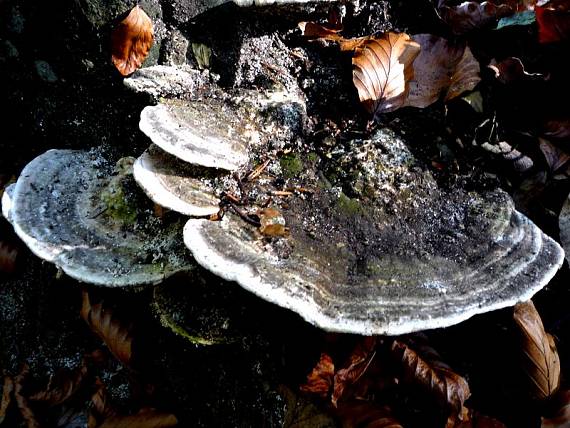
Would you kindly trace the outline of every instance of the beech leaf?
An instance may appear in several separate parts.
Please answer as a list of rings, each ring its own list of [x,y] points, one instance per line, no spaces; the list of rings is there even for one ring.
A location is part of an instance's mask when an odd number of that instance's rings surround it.
[[[439,13],[441,17],[451,28],[454,33],[459,35],[464,34],[474,29],[483,27],[505,16],[511,15],[514,11],[512,7],[506,4],[497,4],[491,1],[485,1],[481,3],[474,1],[466,1],[456,6],[451,6],[443,5],[439,7]]]
[[[353,67],[353,81],[358,91],[360,100],[369,113],[373,113],[376,117],[379,113],[394,111],[403,105],[409,90],[409,81],[413,78],[414,74],[412,63],[420,51],[420,46],[406,34],[400,33],[387,32],[382,36],[366,40],[356,48],[352,61]]]
[[[45,390],[36,393],[28,398],[32,401],[41,401],[46,403],[51,406],[63,403],[65,401],[77,392],[86,376],[88,371],[85,361],[82,361],[81,365],[72,370],[66,369],[65,368],[58,371],[52,376]]]
[[[470,397],[470,390],[466,380],[461,376],[453,371],[450,367],[441,361],[436,351],[431,348],[425,348],[422,356],[402,342],[395,340],[392,345],[392,352],[400,362],[402,366],[402,382],[412,385],[416,385],[435,396],[438,402],[450,411],[450,415],[448,420],[448,424],[458,419],[461,420],[467,415],[467,410],[464,406],[464,402]]]
[[[546,80],[546,77],[540,73],[527,73],[521,60],[516,57],[510,57],[498,62],[493,58],[488,66],[494,72],[496,78],[503,84],[525,80]]]
[[[302,35],[310,39],[321,39],[331,41],[338,41],[344,38],[339,34],[342,29],[332,29],[319,24],[314,22],[301,22],[297,24],[301,31]]]
[[[178,422],[176,417],[172,414],[157,411],[156,409],[142,409],[136,414],[125,416],[112,416],[104,420],[97,428],[166,428],[176,426]]]
[[[552,396],[558,389],[560,385],[560,362],[553,337],[545,332],[542,321],[532,301],[516,304],[514,311],[514,320],[519,328],[521,334],[523,353],[523,368],[529,377],[531,382],[533,395],[540,399],[546,399]]]
[[[557,409],[556,414],[551,417],[546,417],[542,418],[541,428],[570,428],[570,391],[566,390],[557,394],[556,399],[558,405]]]
[[[367,337],[359,343],[351,354],[348,361],[347,367],[337,371],[334,376],[334,388],[332,398],[332,404],[336,406],[338,402],[343,396],[346,389],[358,381],[367,370],[375,356],[376,337]]]
[[[29,373],[29,367],[25,364],[22,368],[20,372],[14,379],[14,395],[15,401],[22,417],[26,424],[27,428],[40,428],[40,424],[37,419],[33,411],[30,407],[27,398],[23,395],[24,383]]]
[[[344,403],[338,407],[337,411],[335,412],[340,419],[344,428],[404,428],[393,416],[390,407],[379,406],[367,401],[357,401],[353,402]]]
[[[481,414],[475,411],[470,410],[469,415],[467,419],[455,427],[458,428],[506,428],[506,426],[501,422],[495,419]]]
[[[151,20],[141,7],[137,5],[130,12],[124,20],[119,23],[117,27],[113,30],[111,38],[112,46],[112,60],[115,66],[122,75],[126,76],[130,74],[140,67],[148,55],[153,42],[154,35],[153,28],[153,24]]]
[[[546,160],[551,172],[555,173],[569,163],[570,159],[570,155],[559,148],[550,142],[542,138],[539,138],[539,146]]]
[[[112,311],[104,308],[101,303],[92,305],[90,301],[89,294],[83,290],[83,301],[80,315],[85,321],[94,333],[98,335],[105,343],[113,355],[122,363],[127,366],[130,364],[132,356],[132,340],[130,329],[122,325],[113,315]]]
[[[541,6],[535,6],[536,19],[538,28],[539,42],[542,43],[551,43],[569,39],[570,37],[570,6],[567,1],[555,0]]]
[[[0,399],[0,425],[4,421],[6,414],[7,409],[11,401],[12,393],[14,388],[14,384],[12,380],[9,376],[5,376],[4,379],[1,398]]]
[[[18,253],[18,250],[10,244],[0,241],[0,272],[11,273],[15,271],[16,265],[16,261]]]
[[[332,388],[334,375],[334,364],[331,357],[325,353],[321,353],[320,360],[307,377],[307,382],[299,388],[304,392],[316,395],[325,400]]]
[[[421,51],[413,64],[414,78],[410,83],[409,95],[406,101],[406,105],[423,108],[428,106],[442,97],[447,101],[458,96],[462,93],[473,89],[481,80],[479,75],[480,69],[479,64],[467,46],[454,44],[443,38],[428,34],[419,34],[412,37],[421,47]]]

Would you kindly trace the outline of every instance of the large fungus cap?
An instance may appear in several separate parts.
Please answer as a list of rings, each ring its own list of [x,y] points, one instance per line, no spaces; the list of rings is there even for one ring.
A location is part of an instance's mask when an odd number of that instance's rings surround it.
[[[196,93],[207,85],[207,78],[204,74],[197,70],[193,69],[186,65],[174,66],[157,65],[155,66],[147,67],[136,70],[130,77],[123,80],[124,85],[135,92],[148,94],[152,96],[156,99],[160,97],[178,97],[183,96],[187,97]]]
[[[205,168],[186,163],[153,145],[136,160],[133,167],[133,173],[136,181],[154,202],[164,207],[189,216],[204,216],[214,214],[219,211],[219,200],[213,195],[214,191],[209,181],[216,177],[215,170]]]
[[[221,93],[216,97],[209,97],[199,101],[171,99],[165,99],[155,106],[149,106],[142,110],[139,127],[157,146],[177,157],[192,164],[234,171],[245,165],[249,159],[249,155],[265,143],[272,139],[295,137],[299,130],[290,130],[294,127],[302,127],[305,111],[304,103],[295,97],[282,93],[271,93],[267,95],[256,92],[244,92],[231,96]]]
[[[229,213],[219,222],[191,218],[185,226],[183,239],[198,263],[225,279],[235,281],[243,287],[267,300],[297,312],[308,321],[327,330],[363,334],[398,334],[453,325],[474,315],[512,305],[529,298],[548,283],[560,266],[564,257],[561,247],[515,209],[509,196],[500,190],[479,194],[459,189],[441,190],[429,172],[420,165],[399,138],[386,131],[380,131],[369,141],[353,141],[346,153],[335,161],[348,176],[355,197],[349,198],[337,187],[327,187],[326,182],[316,183],[314,194],[292,197],[282,208],[290,236],[279,238],[263,236],[258,229]]]
[[[149,202],[140,191],[129,172],[131,166],[128,160],[117,163],[119,169],[113,176],[113,165],[104,159],[99,153],[67,150],[50,150],[36,158],[25,167],[17,181],[5,194],[2,203],[3,211],[19,236],[37,256],[54,263],[70,276],[80,281],[111,287],[157,283],[176,272],[190,269],[192,265],[191,259],[179,241],[182,227],[180,220],[165,224],[153,216],[151,210],[141,208]]]

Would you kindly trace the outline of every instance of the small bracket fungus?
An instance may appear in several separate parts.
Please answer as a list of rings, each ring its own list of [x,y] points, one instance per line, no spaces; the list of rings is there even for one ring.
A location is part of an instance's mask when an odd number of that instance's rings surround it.
[[[25,167],[17,181],[5,194],[2,203],[3,211],[19,236],[37,256],[54,263],[70,276],[83,282],[112,287],[157,283],[176,272],[192,269],[192,262],[180,242],[181,224],[179,220],[167,225],[152,216],[151,210],[143,210],[145,198],[132,179],[131,169],[132,161],[120,161],[113,177],[113,166],[95,151],[50,150],[34,159]]]
[[[133,172],[136,181],[154,202],[164,207],[189,216],[204,216],[214,214],[219,211],[219,201],[214,195],[212,186],[207,183],[209,176],[215,176],[215,170],[198,167],[184,162],[160,149],[153,145],[135,161]]]

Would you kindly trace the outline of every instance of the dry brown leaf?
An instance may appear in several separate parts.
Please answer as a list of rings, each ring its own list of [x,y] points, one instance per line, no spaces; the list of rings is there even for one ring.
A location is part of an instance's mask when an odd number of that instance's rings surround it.
[[[389,407],[379,406],[367,401],[357,401],[353,402],[342,403],[337,409],[335,413],[339,418],[344,428],[404,428],[394,417]]]
[[[402,381],[411,385],[417,385],[433,395],[441,405],[450,411],[450,415],[448,421],[448,425],[453,424],[458,420],[463,420],[466,416],[468,411],[464,406],[464,402],[470,397],[470,390],[466,380],[461,376],[456,373],[447,365],[440,360],[438,354],[433,349],[425,347],[422,356],[402,342],[395,340],[392,346],[392,351],[402,365]]]
[[[495,419],[481,414],[471,409],[470,408],[468,419],[462,422],[454,428],[506,428],[506,426],[501,422]]]
[[[541,428],[570,428],[570,390],[566,390],[558,393],[556,397],[557,405],[557,409],[556,414],[551,417],[543,417],[542,419]]]
[[[111,39],[112,45],[112,60],[115,66],[123,76],[127,76],[140,67],[148,55],[153,42],[154,35],[153,30],[153,24],[151,20],[141,7],[137,5],[133,8],[125,19],[119,23],[117,27],[113,30]]]
[[[101,303],[91,305],[90,299],[87,291],[83,291],[83,301],[81,311],[81,316],[89,326],[105,343],[113,355],[122,363],[127,366],[131,363],[132,355],[132,340],[130,329],[122,325],[113,315],[112,310],[106,310]]]
[[[410,80],[414,77],[412,63],[420,51],[420,46],[406,34],[400,33],[387,32],[382,36],[364,41],[355,51],[353,58],[353,81],[358,91],[360,100],[369,113],[376,115],[380,113],[394,111],[403,105],[408,93]]]
[[[160,412],[154,409],[141,409],[137,414],[125,416],[112,416],[104,420],[97,428],[166,428],[176,426],[178,422],[176,417],[172,414]]]
[[[547,137],[553,139],[561,140],[570,138],[570,119],[558,119],[554,120],[548,120],[544,125],[543,130],[543,134]]]
[[[274,208],[265,208],[258,211],[258,215],[260,219],[260,225],[259,230],[263,235],[268,236],[287,236],[289,232],[288,228],[285,225],[285,220],[283,216],[280,211]]]
[[[336,406],[338,402],[345,394],[345,390],[357,382],[367,370],[375,356],[376,337],[365,337],[362,341],[358,343],[356,347],[351,354],[346,367],[337,371],[334,376],[334,385],[333,394],[331,400],[333,405]]]
[[[61,369],[52,376],[45,390],[36,393],[28,398],[32,401],[39,401],[44,402],[50,406],[61,404],[77,392],[86,376],[88,371],[85,361],[82,361],[81,365],[72,370],[68,369]]]
[[[0,425],[4,421],[8,407],[11,401],[12,396],[12,392],[14,388],[14,382],[9,376],[5,376],[2,390],[2,394],[0,404]]]
[[[421,51],[413,63],[414,78],[410,83],[410,89],[405,105],[422,108],[429,106],[443,96],[446,101],[458,96],[462,93],[473,89],[481,80],[479,76],[480,69],[478,61],[474,57],[468,47],[451,43],[447,40],[438,36],[427,34],[419,34],[412,37],[421,47]]]
[[[559,148],[547,140],[539,137],[539,146],[546,160],[551,172],[555,173],[562,168],[568,164],[570,160],[570,155]]]
[[[498,62],[493,58],[488,66],[492,70],[493,70],[497,79],[502,83],[507,83],[525,80],[531,80],[538,79],[545,80],[546,78],[542,73],[529,73],[525,71],[524,66],[519,58],[515,57],[510,57]]]
[[[26,424],[27,428],[40,428],[40,424],[38,421],[25,396],[23,395],[24,383],[29,373],[29,368],[27,365],[23,365],[21,372],[14,378],[14,398],[21,415],[23,419]]]
[[[105,385],[102,382],[99,378],[96,378],[95,383],[96,390],[91,397],[91,408],[88,419],[88,428],[95,428],[99,425],[99,421],[110,418],[117,414],[116,410],[109,400]]]
[[[336,29],[329,28],[314,22],[299,22],[298,26],[303,36],[309,39],[322,39],[330,41],[338,41],[344,39],[339,33],[342,31],[342,28]]]
[[[16,261],[18,253],[17,248],[7,243],[0,241],[0,272],[11,273],[15,271],[16,267]]]
[[[570,3],[566,0],[558,0],[556,1],[551,1],[544,5],[535,7],[536,20],[538,28],[539,40],[540,43],[550,43],[570,39]]]
[[[483,27],[505,16],[511,15],[514,11],[512,7],[506,4],[499,4],[489,1],[485,1],[481,3],[474,1],[466,1],[456,6],[441,5],[439,8],[439,13],[441,17],[451,28],[454,33],[460,35],[468,32],[474,29]]]
[[[546,399],[552,396],[558,389],[560,385],[560,362],[553,337],[545,332],[542,321],[532,301],[516,304],[514,311],[514,319],[521,333],[522,345],[524,354],[523,359],[523,368],[529,377],[532,387],[532,392],[535,397],[539,399]]]
[[[331,357],[325,353],[321,353],[320,360],[307,377],[307,382],[300,387],[300,390],[307,393],[313,394],[323,399],[327,399],[328,395],[332,388],[334,376],[334,364]]]

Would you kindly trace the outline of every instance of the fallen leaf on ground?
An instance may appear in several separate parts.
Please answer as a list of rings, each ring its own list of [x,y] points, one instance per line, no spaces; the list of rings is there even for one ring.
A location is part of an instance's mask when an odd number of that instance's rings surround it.
[[[493,58],[488,66],[495,74],[495,78],[504,84],[526,80],[546,80],[546,76],[540,73],[529,73],[525,71],[524,66],[519,58],[515,57],[510,57],[498,62]]]
[[[331,400],[333,405],[336,406],[339,400],[345,395],[345,391],[358,381],[364,374],[370,365],[375,356],[376,337],[366,337],[359,342],[349,357],[346,367],[337,371],[334,376],[334,385],[333,394]]]
[[[343,428],[404,428],[392,414],[391,408],[377,405],[373,403],[365,401],[356,401],[343,403],[336,409],[335,414],[340,418]]]
[[[451,28],[454,33],[460,35],[475,29],[483,27],[505,16],[511,15],[514,11],[512,7],[506,4],[499,4],[489,1],[485,1],[481,3],[474,1],[466,1],[456,6],[441,5],[438,10],[441,17]]]
[[[447,365],[441,361],[436,351],[431,348],[424,347],[422,356],[402,342],[395,340],[392,346],[392,352],[401,364],[402,370],[402,382],[411,385],[416,385],[433,395],[442,406],[449,410],[448,426],[452,426],[458,420],[463,420],[467,415],[467,410],[464,406],[464,402],[470,397],[470,390],[467,382],[463,377],[456,373]]]
[[[99,425],[98,421],[109,418],[116,415],[116,410],[110,402],[105,385],[102,382],[99,378],[96,378],[95,383],[96,390],[91,397],[91,408],[88,420],[88,428],[95,428]]]
[[[529,377],[533,395],[539,399],[546,399],[552,396],[558,389],[560,385],[560,361],[553,337],[545,332],[542,321],[532,301],[516,304],[514,311],[514,320],[518,327],[521,334],[523,353],[523,368]]]
[[[552,173],[555,173],[568,164],[570,160],[570,155],[559,148],[547,140],[539,137],[539,146],[543,154]]]
[[[123,326],[119,320],[114,317],[112,311],[104,308],[102,303],[92,305],[87,291],[83,291],[83,301],[80,314],[94,333],[98,335],[105,343],[113,355],[122,363],[127,366],[131,363],[132,353],[132,343],[133,339],[131,335],[130,328]]]
[[[29,373],[29,367],[26,365],[24,365],[21,370],[19,374],[14,378],[14,398],[21,415],[23,419],[26,424],[27,428],[40,428],[40,424],[36,418],[35,414],[31,408],[27,399],[23,393],[24,383]]]
[[[18,253],[17,248],[7,243],[0,241],[0,272],[11,273],[15,271],[16,267],[16,261]]]
[[[112,416],[104,420],[97,428],[166,428],[176,426],[178,422],[176,417],[172,414],[157,411],[156,409],[142,409],[136,414],[125,416]]]
[[[300,390],[307,393],[313,394],[323,399],[327,399],[328,395],[332,388],[334,377],[334,364],[331,357],[325,353],[321,353],[320,360],[307,377],[307,382],[300,387]]]
[[[4,421],[8,407],[11,401],[12,396],[12,392],[14,388],[14,384],[12,380],[9,376],[5,376],[4,379],[0,404],[0,425]]]
[[[454,428],[506,428],[506,425],[499,421],[493,418],[483,415],[476,411],[470,409],[469,414],[467,420],[462,422]]]
[[[539,38],[539,43],[551,43],[570,39],[570,3],[567,1],[556,0],[548,2],[544,5],[535,7],[535,11]]]
[[[560,119],[558,120],[550,120],[545,123],[543,129],[543,135],[549,138],[554,139],[570,139],[570,119]]]
[[[263,235],[268,236],[284,236],[288,235],[288,229],[285,225],[285,220],[280,211],[274,208],[266,208],[259,210],[258,215],[260,219],[260,225],[259,230]]]
[[[40,401],[52,406],[63,403],[65,401],[77,392],[86,376],[88,371],[85,361],[82,361],[81,365],[72,370],[64,368],[56,372],[51,378],[45,390],[36,393],[28,398],[32,401]]]
[[[454,44],[443,38],[428,34],[419,34],[412,37],[421,47],[421,51],[413,63],[413,79],[410,83],[408,97],[405,101],[405,105],[422,108],[427,107],[442,97],[447,101],[466,91],[472,90],[481,80],[479,76],[480,69],[479,64],[472,54],[469,48],[463,45]]]
[[[298,26],[303,36],[309,39],[322,39],[330,41],[338,41],[344,39],[339,33],[343,29],[335,29],[329,28],[317,23],[313,22],[300,22]]]
[[[141,7],[137,5],[133,8],[125,19],[119,23],[117,27],[113,30],[111,38],[112,46],[112,59],[115,66],[122,75],[126,76],[130,74],[140,67],[148,55],[153,42],[154,35],[153,30],[153,24],[151,20]]]
[[[570,428],[570,390],[566,390],[558,393],[556,397],[556,401],[558,405],[557,408],[556,414],[551,417],[543,417],[542,419],[541,428]]]
[[[366,110],[375,116],[381,113],[393,111],[404,105],[409,89],[409,82],[415,76],[412,63],[419,53],[421,47],[406,34],[400,33],[387,32],[382,36],[364,41],[355,51],[352,62],[353,66],[353,81],[358,91],[359,97]]]

